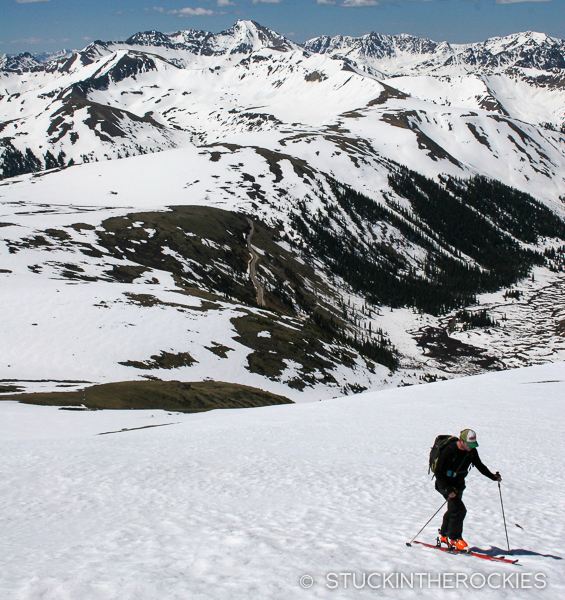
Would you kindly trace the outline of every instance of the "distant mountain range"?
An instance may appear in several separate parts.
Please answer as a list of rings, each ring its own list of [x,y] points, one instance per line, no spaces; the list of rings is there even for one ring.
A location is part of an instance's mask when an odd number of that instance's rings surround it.
[[[153,31],[136,34],[124,42],[94,42],[81,51],[50,58],[23,54],[0,61],[0,124],[5,148],[2,171],[5,177],[50,166],[135,155],[185,145],[229,141],[234,134],[270,130],[302,132],[302,128],[335,127],[338,120],[371,111],[394,138],[397,129],[410,129],[420,151],[434,162],[447,160],[454,166],[495,177],[524,189],[539,175],[550,178],[562,191],[562,143],[552,137],[565,124],[564,42],[542,34],[528,32],[468,45],[453,45],[407,36],[320,37],[300,46],[255,22],[239,21],[231,28],[218,34],[188,30],[169,35]],[[380,147],[377,153],[404,163],[404,152],[396,152],[389,146],[387,151]],[[490,159],[500,160],[501,152],[506,154],[503,169]],[[452,142],[464,135],[464,144]],[[349,131],[357,138],[366,134]]]
[[[307,51],[348,59],[360,66],[365,66],[376,72],[392,76],[415,74],[461,74],[473,72],[500,73],[515,69],[532,69],[542,71],[560,70],[565,69],[565,42],[542,33],[526,32],[502,37],[490,38],[484,42],[465,44],[450,44],[446,42],[438,42],[409,35],[384,35],[373,33],[357,38],[340,36],[329,37],[323,36],[310,40],[303,45]]]
[[[492,72],[510,69],[532,69],[545,71],[565,69],[565,41],[540,33],[528,31],[507,36],[490,38],[483,42],[464,44],[451,44],[405,34],[395,35],[384,35],[373,32],[360,37],[340,36],[322,36],[309,40],[303,44],[297,44],[277,33],[254,22],[239,21],[231,28],[218,34],[195,30],[183,30],[168,35],[157,31],[138,32],[124,42],[106,43],[99,41],[93,42],[82,54],[87,54],[100,46],[106,50],[114,46],[130,45],[150,46],[187,51],[196,55],[215,56],[245,54],[263,47],[268,47],[281,51],[292,51],[301,47],[310,53],[326,54],[335,58],[348,59],[360,66],[366,66],[390,76],[419,73],[435,73],[447,68],[458,67],[465,73],[479,69]],[[55,53],[5,55],[0,58],[1,70],[23,72],[47,67],[48,63],[55,62],[73,55],[74,51],[62,50]]]

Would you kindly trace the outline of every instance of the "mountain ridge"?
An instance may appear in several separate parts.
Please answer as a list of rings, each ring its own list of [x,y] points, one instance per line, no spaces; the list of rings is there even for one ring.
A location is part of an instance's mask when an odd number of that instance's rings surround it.
[[[153,30],[135,33],[123,42],[106,42],[96,40],[80,51],[63,50],[58,52],[33,54],[26,52],[16,55],[4,55],[0,57],[0,70],[11,71],[41,69],[45,65],[67,58],[69,54],[87,54],[97,47],[126,45],[167,47],[210,56],[220,54],[240,54],[266,47],[287,51],[303,48],[311,53],[340,53],[344,48],[350,53],[356,50],[368,57],[378,58],[393,57],[399,52],[415,55],[420,54],[429,55],[437,51],[442,55],[450,55],[449,60],[458,57],[471,64],[490,67],[514,65],[518,67],[542,70],[565,68],[564,48],[565,42],[561,39],[539,32],[527,31],[501,36],[495,36],[479,42],[461,43],[438,42],[428,38],[422,38],[409,34],[383,34],[372,32],[359,37],[342,35],[314,37],[300,45],[254,21],[238,20],[231,28],[217,33],[201,30],[187,29],[168,34]],[[522,49],[517,61],[511,62],[518,50]],[[230,37],[234,42],[231,49],[229,45]]]
[[[466,64],[470,66],[489,69],[516,67],[543,70],[565,68],[565,41],[541,33],[527,31],[500,37],[493,37],[481,42],[462,44],[453,44],[446,42],[440,42],[407,34],[393,35],[380,34],[373,32],[360,37],[339,36],[314,38],[304,43],[304,48],[319,53],[363,59],[370,65],[372,59],[390,59],[395,57],[424,55],[429,63],[401,66],[394,71],[394,64],[388,74],[393,75],[421,69],[428,73],[453,64]],[[434,55],[438,57],[435,63],[433,60]],[[375,63],[382,67],[383,63]]]

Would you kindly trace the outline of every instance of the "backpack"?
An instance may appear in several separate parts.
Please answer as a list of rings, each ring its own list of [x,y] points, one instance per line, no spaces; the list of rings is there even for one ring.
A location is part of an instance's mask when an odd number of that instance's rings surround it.
[[[431,448],[429,458],[429,466],[428,475],[431,471],[435,475],[435,472],[438,460],[442,452],[447,446],[449,443],[458,439],[457,437],[448,435],[438,435],[435,440],[433,445]]]

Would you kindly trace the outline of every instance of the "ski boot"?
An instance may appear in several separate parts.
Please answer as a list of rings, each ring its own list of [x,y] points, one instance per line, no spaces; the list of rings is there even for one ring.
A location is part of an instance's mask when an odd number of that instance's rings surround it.
[[[462,552],[466,552],[468,547],[468,545],[463,539],[459,539],[455,540],[450,539],[449,542],[449,546],[453,549]]]
[[[448,547],[450,546],[449,541],[447,536],[442,534],[440,529],[438,529],[438,536],[436,540],[436,544],[439,548],[443,544],[444,544]]]

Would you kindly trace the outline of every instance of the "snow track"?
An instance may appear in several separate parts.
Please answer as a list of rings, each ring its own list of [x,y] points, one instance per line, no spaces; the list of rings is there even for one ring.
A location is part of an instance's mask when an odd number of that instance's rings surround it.
[[[263,301],[264,291],[256,276],[256,266],[259,259],[259,256],[252,245],[252,238],[254,231],[253,220],[248,219],[250,230],[247,239],[247,246],[250,254],[249,267],[249,276],[255,288],[257,296],[257,305],[261,308],[263,305]]]

